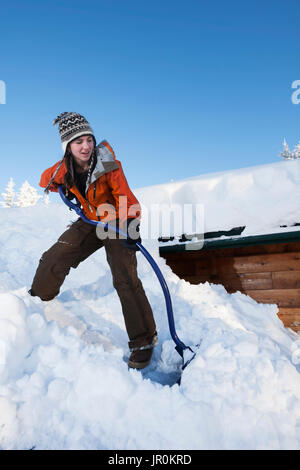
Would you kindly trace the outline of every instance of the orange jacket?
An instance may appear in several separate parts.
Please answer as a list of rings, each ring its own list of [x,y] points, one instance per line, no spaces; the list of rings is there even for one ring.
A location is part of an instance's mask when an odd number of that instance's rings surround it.
[[[114,152],[110,145],[106,141],[102,141],[98,146],[98,153],[97,162],[91,176],[91,181],[84,198],[75,184],[69,189],[76,197],[81,204],[84,213],[86,217],[92,220],[101,220],[105,222],[111,221],[116,218],[120,219],[121,227],[126,219],[131,218],[140,218],[141,212],[140,206],[138,201],[130,189],[124,174],[120,161],[116,160]],[[51,191],[58,192],[58,186],[64,184],[64,177],[67,171],[64,160],[61,165],[57,163],[43,172],[40,181],[40,186],[46,188],[58,167],[60,167],[53,181],[48,189]]]

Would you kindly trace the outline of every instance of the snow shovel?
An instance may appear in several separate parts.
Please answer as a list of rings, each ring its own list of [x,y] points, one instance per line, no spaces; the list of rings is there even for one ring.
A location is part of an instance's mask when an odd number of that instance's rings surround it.
[[[193,360],[196,354],[191,347],[185,345],[179,338],[176,332],[173,311],[171,299],[168,287],[160,269],[154,259],[141,243],[137,241],[136,244],[141,252],[149,262],[153,269],[161,285],[164,294],[168,318],[169,329],[172,338],[176,345],[175,349],[181,357],[183,361],[182,370]],[[80,218],[87,223],[97,226],[99,224],[106,226],[108,230],[112,230],[126,238],[127,238],[127,234],[120,229],[103,222],[91,220],[86,217],[81,209],[81,203],[75,198],[77,202],[75,203],[71,202],[65,195],[63,186],[62,185],[58,187],[60,196],[63,201],[70,209],[75,211]]]

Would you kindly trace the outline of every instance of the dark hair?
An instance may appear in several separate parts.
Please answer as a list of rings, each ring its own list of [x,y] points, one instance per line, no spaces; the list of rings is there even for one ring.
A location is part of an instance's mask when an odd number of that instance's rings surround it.
[[[74,166],[73,161],[73,157],[72,153],[69,149],[68,147],[67,147],[64,158],[65,163],[67,170],[67,171],[64,178],[64,183],[66,187],[66,188],[70,189],[75,183]]]

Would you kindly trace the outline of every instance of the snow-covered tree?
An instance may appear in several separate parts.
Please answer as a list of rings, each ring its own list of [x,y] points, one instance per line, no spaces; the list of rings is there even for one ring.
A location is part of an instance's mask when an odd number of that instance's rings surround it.
[[[34,206],[42,196],[38,195],[37,190],[28,183],[28,181],[25,181],[22,185],[17,196],[17,200],[16,205],[19,207],[25,207]]]
[[[295,147],[293,151],[293,158],[300,158],[300,140],[297,145]]]
[[[286,141],[286,139],[284,139],[283,144],[283,151],[279,154],[285,159],[293,159],[300,158],[300,140],[299,142],[295,147],[293,151],[290,151],[289,147]]]
[[[283,146],[283,151],[280,153],[280,157],[281,156],[285,159],[290,159],[292,158],[291,153],[291,152],[285,138],[284,137]]]
[[[4,207],[8,208],[13,206],[14,205],[15,193],[14,188],[15,184],[12,178],[10,178],[6,188],[6,193],[2,193],[2,198],[3,196],[4,201],[1,201],[1,206]]]

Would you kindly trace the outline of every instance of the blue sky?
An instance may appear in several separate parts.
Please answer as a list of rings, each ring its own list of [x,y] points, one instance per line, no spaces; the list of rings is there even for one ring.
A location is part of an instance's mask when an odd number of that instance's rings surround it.
[[[300,106],[292,103],[292,82],[299,79],[300,4],[298,0],[272,1],[241,1],[151,0],[19,1],[13,1],[0,7],[0,79],[6,83],[6,104],[0,104],[1,148],[1,163],[0,188],[2,192],[11,176],[19,186],[26,179],[33,185],[38,185],[41,172],[59,160],[62,155],[58,129],[51,124],[58,113],[73,110],[84,115],[91,123],[98,141],[107,138],[122,163],[131,188],[136,188],[207,173],[281,161],[278,157],[284,136],[292,148],[300,139]]]

